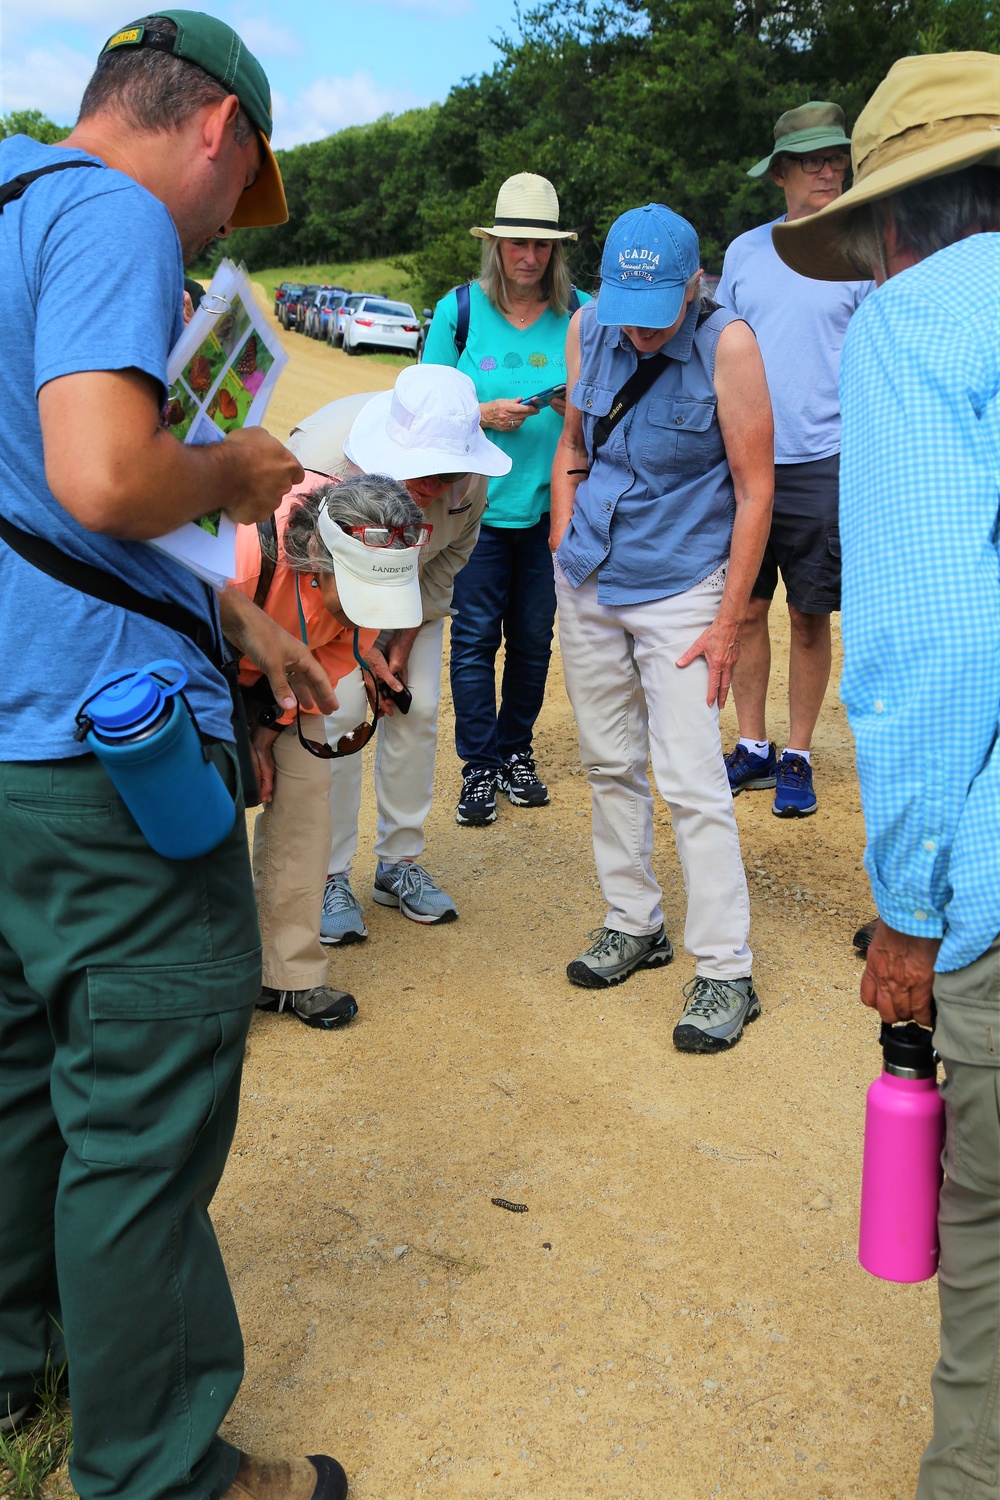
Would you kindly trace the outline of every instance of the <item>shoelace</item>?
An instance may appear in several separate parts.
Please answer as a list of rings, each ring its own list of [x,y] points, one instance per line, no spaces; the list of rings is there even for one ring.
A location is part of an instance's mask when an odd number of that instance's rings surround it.
[[[417,902],[421,900],[426,890],[434,891],[438,889],[429,873],[417,863],[400,862],[390,877],[391,881],[396,888],[396,893],[400,896],[413,897]],[[396,872],[398,870],[398,885]]]
[[[513,755],[506,765],[507,779],[523,786],[536,783],[538,779],[533,758],[524,756]]]
[[[683,987],[684,999],[690,1001],[687,1014],[708,1018],[718,1012],[727,1013],[731,1006],[733,993],[738,993],[732,986],[708,977],[698,976]]]
[[[605,928],[599,928],[592,931],[587,935],[596,940],[589,951],[592,956],[597,957],[615,956],[620,959],[624,957],[626,934],[617,930]]]
[[[344,911],[361,912],[361,905],[345,879],[327,881],[324,893],[323,908],[323,915],[334,915]]]
[[[495,794],[494,773],[487,771],[469,773],[464,784],[462,802],[488,801]]]
[[[794,756],[789,758],[782,757],[779,763],[779,772],[782,783],[797,788],[803,787],[808,781],[811,769],[809,763],[799,756]]]

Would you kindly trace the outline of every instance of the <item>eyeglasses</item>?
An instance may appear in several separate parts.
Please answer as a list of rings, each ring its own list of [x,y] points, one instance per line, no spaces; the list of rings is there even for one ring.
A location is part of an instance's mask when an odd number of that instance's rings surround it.
[[[396,539],[401,539],[407,547],[421,547],[428,543],[433,529],[430,524],[413,523],[401,526],[391,527],[371,525],[352,526],[347,529],[351,535],[362,541],[364,545],[374,548],[390,548]]]
[[[792,156],[787,159],[797,163],[806,175],[818,175],[828,163],[834,173],[845,172],[850,163],[850,155],[842,150],[823,154],[800,156]]]
[[[321,743],[304,737],[301,725],[301,707],[296,708],[296,729],[299,742],[306,751],[317,758],[328,760],[345,757],[359,752],[367,745],[376,732],[379,719],[385,714],[379,702],[376,682],[370,668],[357,651],[357,635],[355,631],[355,656],[362,668],[362,675],[367,699],[373,713],[373,720],[370,724],[367,720],[348,733],[339,737],[335,748],[327,743]]]

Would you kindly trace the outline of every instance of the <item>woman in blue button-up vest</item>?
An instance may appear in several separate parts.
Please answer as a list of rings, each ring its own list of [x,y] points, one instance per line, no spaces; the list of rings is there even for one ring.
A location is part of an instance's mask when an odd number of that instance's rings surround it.
[[[697,963],[672,1040],[680,1050],[706,1052],[731,1047],[761,1010],[751,976],[748,893],[717,723],[739,652],[739,633],[769,529],[773,486],[773,428],[766,380],[756,341],[746,323],[701,298],[698,239],[691,225],[662,205],[651,204],[622,215],[605,242],[599,298],[574,317],[566,343],[570,401],[552,475],[552,529],[563,665],[592,789],[595,860],[608,912],[589,949],[567,967],[570,981],[594,989],[620,983],[638,968],[661,966],[672,958],[652,869],[653,809],[647,763],[670,810],[687,893],[684,945]]]

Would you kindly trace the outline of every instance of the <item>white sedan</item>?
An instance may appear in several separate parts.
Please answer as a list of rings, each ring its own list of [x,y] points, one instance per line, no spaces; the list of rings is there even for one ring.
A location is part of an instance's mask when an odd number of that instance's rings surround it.
[[[366,295],[352,311],[343,332],[343,348],[350,355],[358,354],[362,346],[398,349],[416,355],[420,338],[421,322],[409,304]]]

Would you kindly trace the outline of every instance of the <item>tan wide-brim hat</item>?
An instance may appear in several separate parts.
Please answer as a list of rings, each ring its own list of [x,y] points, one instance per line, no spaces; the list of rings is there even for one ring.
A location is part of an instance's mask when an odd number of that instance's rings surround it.
[[[525,239],[577,239],[577,232],[559,230],[559,204],[556,190],[546,178],[531,173],[519,173],[507,179],[501,187],[497,197],[493,227],[472,227],[469,232],[478,239],[491,237]]]
[[[779,257],[794,270],[815,280],[858,280],[861,273],[839,248],[846,217],[857,207],[883,198],[919,182],[960,170],[977,163],[1000,168],[1000,57],[985,52],[963,52],[907,57],[895,63],[858,118],[852,137],[853,187],[813,216],[773,226],[772,238]]]

